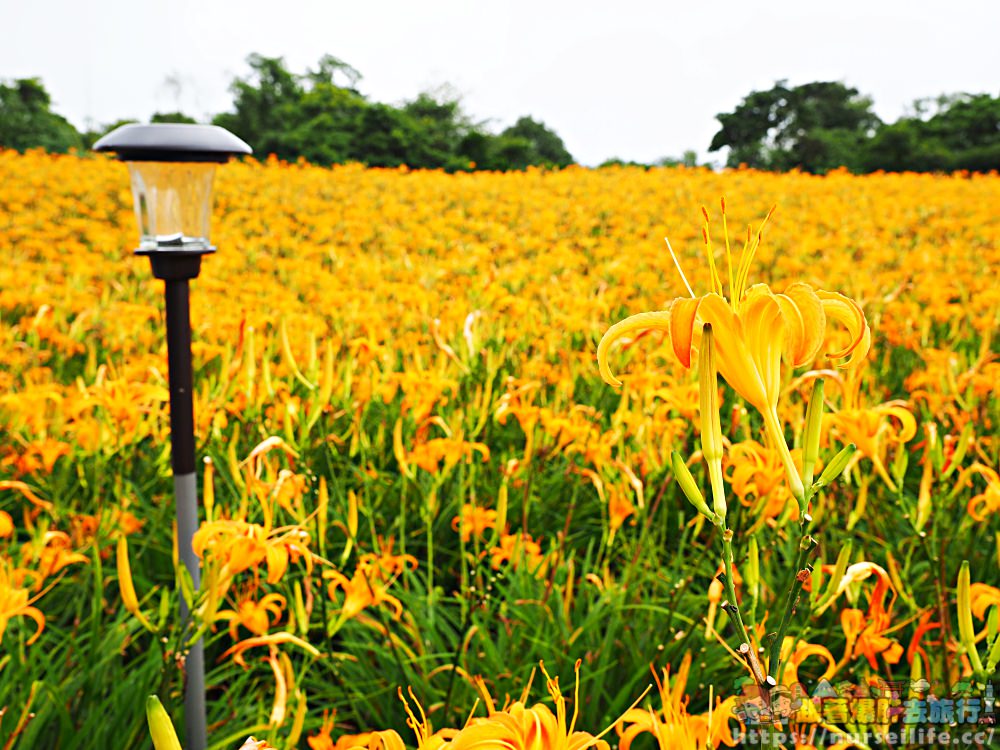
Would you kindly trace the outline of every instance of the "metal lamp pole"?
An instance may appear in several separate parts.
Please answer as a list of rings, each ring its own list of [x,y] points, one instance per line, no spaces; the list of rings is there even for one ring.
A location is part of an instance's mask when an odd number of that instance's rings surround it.
[[[154,277],[164,281],[167,336],[172,468],[176,507],[179,556],[191,577],[195,591],[200,588],[200,566],[191,541],[198,528],[198,502],[193,411],[193,376],[189,292],[189,281],[199,275],[202,255],[214,252],[214,247],[195,250],[137,250],[136,254],[149,256]],[[204,643],[199,639],[190,649],[185,661],[186,685],[184,691],[186,743],[189,750],[205,750],[207,743],[205,692]],[[181,596],[181,620],[186,621],[189,615],[187,602]]]
[[[191,544],[199,523],[193,409],[193,379],[189,293],[189,281],[199,275],[202,257],[215,251],[208,238],[212,183],[216,165],[228,161],[231,156],[252,153],[251,147],[231,133],[216,126],[179,124],[126,125],[102,137],[94,146],[94,150],[114,152],[129,165],[136,214],[142,238],[136,254],[149,257],[154,277],[164,281],[167,333],[172,468],[176,505],[179,555],[197,591],[200,586],[200,566]],[[201,639],[191,647],[185,661],[185,749],[203,750],[207,748],[204,651]],[[181,596],[181,621],[186,623],[190,614],[187,602]]]

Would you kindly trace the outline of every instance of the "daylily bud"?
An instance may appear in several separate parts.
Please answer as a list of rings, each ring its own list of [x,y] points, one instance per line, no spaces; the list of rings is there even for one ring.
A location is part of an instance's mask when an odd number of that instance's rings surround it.
[[[147,698],[146,705],[146,714],[150,733],[155,750],[183,750],[177,736],[176,732],[170,719],[157,696],[152,695]]]
[[[751,535],[748,545],[748,558],[743,578],[744,582],[745,590],[749,592],[750,599],[749,610],[749,615],[752,621],[756,619],[756,612],[759,596],[760,569],[759,554],[759,547],[755,536]]]
[[[152,631],[156,630],[141,611],[134,587],[128,555],[127,538],[123,533],[118,539],[117,548],[117,568],[119,584],[119,589],[123,605],[127,611],[134,615],[146,629]]]
[[[702,451],[708,467],[715,513],[723,521],[727,513],[722,471],[723,444],[719,408],[718,386],[712,327],[707,323],[703,328],[703,333],[699,355],[701,437]]]
[[[910,681],[911,686],[918,685],[924,676],[923,660],[918,650],[913,656],[914,656],[911,666]],[[921,697],[916,688],[911,687],[909,699],[920,699]]]
[[[855,444],[850,444],[841,450],[826,466],[819,479],[815,484],[815,488],[818,489],[828,485],[841,475],[857,450]]]
[[[986,672],[987,676],[992,674],[996,671],[998,663],[1000,665],[1000,637],[996,637],[993,642],[993,645],[987,656]],[[991,611],[995,613],[997,608],[993,607]]]
[[[293,611],[295,612],[298,628],[300,635],[305,636],[308,634],[309,626],[309,615],[306,610],[301,583],[300,581],[295,581],[294,588],[294,597],[293,601],[294,605]]]
[[[826,610],[833,602],[838,593],[838,588],[840,583],[843,579],[849,565],[852,549],[852,541],[847,541],[841,549],[828,587],[826,591],[819,599],[816,603],[813,613],[817,616]],[[819,592],[813,591],[814,596]],[[816,568],[820,569],[821,565]]]
[[[803,482],[806,487],[811,487],[813,480],[814,469],[818,459],[823,412],[824,388],[824,381],[820,378],[815,380],[812,392],[806,412],[803,448]]]
[[[896,452],[892,467],[893,478],[897,487],[902,487],[904,477],[908,466],[909,458],[909,452],[899,448]]]
[[[207,456],[204,459],[205,466],[203,480],[203,504],[205,508],[206,518],[209,522],[213,520],[214,512],[214,464],[211,458]]]
[[[685,462],[676,451],[672,451],[670,459],[675,478],[687,498],[697,511],[714,523],[718,520],[717,516],[710,510],[703,495],[697,485]]]
[[[755,597],[760,578],[759,553],[759,547],[755,536],[750,536],[748,547],[748,559],[743,578],[745,587]]]
[[[976,644],[975,633],[972,618],[970,573],[968,560],[962,562],[958,578],[957,589],[957,611],[960,642],[969,660],[975,674],[980,676],[983,672],[983,665],[979,656]]]
[[[708,597],[709,605],[706,620],[705,641],[712,641],[715,637],[715,623],[717,611],[724,592],[724,586],[718,577],[712,580],[709,586],[708,593]],[[727,607],[728,603],[723,603],[723,609],[728,612]]]
[[[325,546],[328,521],[329,493],[325,477],[320,477],[317,502],[317,534],[318,542],[321,554],[325,554]]]
[[[932,462],[928,457],[925,461],[921,481],[919,486],[917,502],[917,510],[915,522],[915,527],[917,531],[921,531],[931,517],[932,506],[931,489],[933,481],[933,471],[934,467]]]
[[[497,506],[497,513],[494,528],[494,540],[499,539],[502,534],[505,533],[509,503],[508,492],[508,483],[509,475],[504,475],[498,495]]]
[[[948,460],[941,476],[944,480],[961,465],[969,448],[975,443],[973,436],[973,423],[969,422],[963,429],[955,445],[954,451]]]
[[[358,499],[356,493],[352,490],[348,490],[348,506],[346,530],[347,532],[347,540],[343,551],[341,557],[340,563],[342,568],[346,564],[354,545],[358,532]]]
[[[402,436],[402,418],[396,420],[393,431],[393,451],[401,473],[408,478],[413,479],[414,475],[411,470],[408,463],[405,449],[403,445]]]

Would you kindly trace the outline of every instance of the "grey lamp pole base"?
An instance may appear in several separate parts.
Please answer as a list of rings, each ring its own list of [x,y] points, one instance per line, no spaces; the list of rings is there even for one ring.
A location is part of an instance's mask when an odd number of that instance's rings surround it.
[[[214,248],[194,249],[137,250],[136,254],[149,256],[154,276],[165,281],[172,462],[176,507],[179,556],[191,577],[195,590],[200,587],[200,565],[192,547],[192,539],[198,527],[198,501],[195,459],[189,280],[199,275],[202,255],[214,252]],[[199,640],[190,649],[185,661],[185,750],[207,750],[204,653],[203,642]],[[189,615],[188,605],[181,597],[181,620],[186,623]]]

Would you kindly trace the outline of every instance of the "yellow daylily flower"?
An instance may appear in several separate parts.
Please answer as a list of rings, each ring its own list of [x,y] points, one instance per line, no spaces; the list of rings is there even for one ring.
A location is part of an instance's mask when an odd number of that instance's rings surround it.
[[[662,679],[653,669],[653,675],[661,701],[661,711],[633,708],[626,712],[616,725],[620,750],[630,750],[636,737],[644,733],[652,734],[660,750],[713,750],[721,746],[736,747],[737,741],[732,730],[731,722],[737,719],[734,710],[737,706],[737,697],[731,697],[725,700],[718,698],[712,710],[704,714],[692,714],[688,712],[688,700],[684,695],[691,663],[691,653],[684,656],[676,675],[672,675],[669,667],[663,669]]]
[[[768,434],[781,454],[793,493],[800,501],[804,492],[801,480],[789,453],[777,414],[777,405],[781,387],[781,360],[795,367],[813,363],[823,345],[829,320],[843,324],[849,333],[851,341],[842,349],[829,353],[832,358],[850,357],[846,365],[853,365],[868,353],[871,335],[864,314],[856,302],[839,293],[817,290],[805,283],[792,283],[782,294],[775,293],[766,284],[746,285],[750,265],[762,239],[762,231],[771,213],[764,219],[754,236],[749,230],[734,273],[728,231],[726,235],[726,258],[729,271],[729,297],[725,298],[722,280],[715,265],[707,223],[704,233],[713,289],[707,294],[696,296],[681,273],[692,297],[673,299],[664,310],[636,314],[617,323],[607,330],[598,347],[597,359],[603,380],[618,387],[622,384],[612,373],[608,363],[610,346],[625,336],[661,329],[669,334],[674,354],[683,367],[690,368],[693,354],[701,342],[694,337],[707,324],[712,326],[718,371],[734,390],[762,414]],[[725,205],[723,201],[723,219],[725,223]]]
[[[28,590],[17,584],[15,580],[17,571],[11,571],[5,560],[0,557],[0,641],[1,643],[8,623],[13,617],[26,617],[34,621],[36,625],[36,631],[27,641],[27,645],[34,643],[41,635],[45,627],[45,618],[41,611],[31,605],[38,597],[31,598]]]

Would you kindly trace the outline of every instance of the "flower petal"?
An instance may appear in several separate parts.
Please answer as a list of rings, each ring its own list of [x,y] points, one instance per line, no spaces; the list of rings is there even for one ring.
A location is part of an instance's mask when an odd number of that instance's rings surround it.
[[[857,303],[845,296],[838,293],[821,290],[817,290],[816,294],[820,299],[826,316],[845,325],[851,336],[851,343],[843,349],[837,352],[832,352],[828,355],[834,359],[851,355],[850,359],[845,365],[850,366],[866,356],[870,347],[871,333],[863,312]]]
[[[606,331],[599,344],[597,354],[598,363],[601,376],[608,383],[614,386],[622,386],[621,381],[616,378],[611,371],[607,359],[609,350],[612,344],[619,339],[635,331],[659,330],[670,331],[670,312],[665,310],[635,314],[615,324]]]
[[[788,339],[787,343],[792,366],[798,366],[811,362],[817,355],[822,345],[826,326],[826,316],[821,300],[810,285],[802,283],[794,283],[787,288],[784,294],[776,296],[785,320]]]
[[[670,329],[671,341],[675,355],[683,366],[689,369],[691,365],[691,361],[695,321],[701,304],[708,296],[700,298],[676,298],[669,307],[670,317]]]

